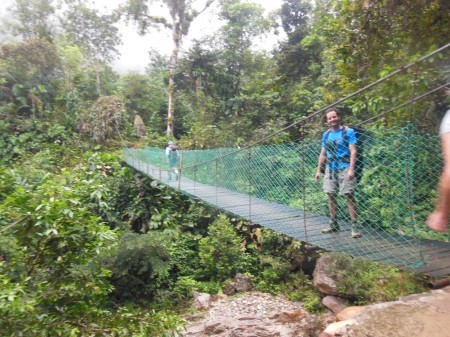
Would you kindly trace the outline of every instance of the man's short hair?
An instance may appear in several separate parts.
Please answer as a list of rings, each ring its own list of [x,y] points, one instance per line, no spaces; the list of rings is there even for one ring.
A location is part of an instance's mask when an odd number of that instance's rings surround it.
[[[330,107],[332,108],[328,108],[325,112],[324,114],[325,118],[326,116],[329,112],[335,111],[339,117],[340,115],[341,117],[341,114],[338,108],[334,107]]]

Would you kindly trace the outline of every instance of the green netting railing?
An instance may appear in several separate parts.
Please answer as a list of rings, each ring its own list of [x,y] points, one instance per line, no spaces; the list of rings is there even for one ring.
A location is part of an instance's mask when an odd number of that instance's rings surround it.
[[[364,166],[363,173],[356,192],[360,222],[374,228],[412,234],[416,225],[423,224],[427,214],[432,210],[436,186],[442,162],[438,137],[424,134],[413,134],[406,128],[397,128],[369,133],[364,143]],[[320,214],[328,214],[326,196],[322,190],[322,184],[315,181],[318,155],[320,151],[320,140],[287,144],[251,147],[241,150],[227,148],[204,150],[191,150],[181,151],[180,166],[181,177],[180,182],[182,187],[184,178],[203,184],[220,187],[247,195]],[[132,156],[144,163],[150,164],[149,168],[153,170],[152,175],[161,180],[168,180],[170,171],[166,163],[164,150],[155,148],[146,148],[135,150],[127,150],[127,155]],[[339,218],[347,221],[348,213],[344,204],[339,209]]]
[[[350,239],[348,210],[343,196],[338,197],[338,217],[342,230],[339,234],[321,234],[320,229],[326,227],[328,219],[327,197],[322,188],[322,182],[316,182],[315,175],[321,145],[319,138],[281,145],[259,145],[241,149],[225,148],[205,150],[182,150],[179,163],[180,177],[177,181],[166,164],[164,150],[156,148],[125,150],[125,159],[130,165],[183,192],[202,199],[226,211],[245,217],[249,220],[328,249],[343,251],[400,266],[421,265],[424,261],[419,238],[427,230],[424,221],[434,206],[435,190],[442,163],[438,136],[416,132],[412,126],[366,132],[364,144],[364,169],[355,194],[362,239]]]

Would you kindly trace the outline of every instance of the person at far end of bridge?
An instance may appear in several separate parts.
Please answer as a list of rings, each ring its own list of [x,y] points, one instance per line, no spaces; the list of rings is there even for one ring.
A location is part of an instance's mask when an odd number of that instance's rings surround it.
[[[438,201],[435,210],[428,216],[427,223],[428,227],[433,230],[442,232],[447,230],[447,225],[449,220],[450,208],[450,108],[446,113],[440,125],[440,134],[444,163],[438,186]]]
[[[172,170],[175,174],[175,179],[178,180],[179,176],[179,153],[178,148],[174,143],[173,141],[168,141],[168,142],[165,149],[166,161],[167,164],[169,168],[168,172],[169,178],[170,181],[172,178]]]
[[[319,181],[321,174],[324,173],[323,184],[323,189],[328,197],[328,206],[330,215],[329,228],[322,229],[322,233],[332,233],[341,230],[337,221],[337,196],[339,191],[345,195],[352,225],[351,234],[352,238],[358,238],[362,235],[356,230],[357,222],[357,211],[354,196],[354,192],[356,185],[355,170],[357,145],[357,140],[355,132],[351,127],[341,125],[341,114],[337,108],[330,108],[325,113],[326,120],[331,129],[324,132],[322,136],[322,146],[318,161],[318,167],[315,175],[316,181]]]

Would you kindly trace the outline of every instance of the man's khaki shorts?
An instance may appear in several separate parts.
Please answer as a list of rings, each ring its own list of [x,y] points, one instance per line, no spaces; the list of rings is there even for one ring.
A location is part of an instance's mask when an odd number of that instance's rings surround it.
[[[353,192],[356,186],[356,179],[354,178],[350,180],[348,176],[348,168],[336,171],[331,171],[330,175],[330,169],[326,168],[324,175],[323,185],[323,189],[325,193],[336,193],[339,191],[344,194],[348,194]]]

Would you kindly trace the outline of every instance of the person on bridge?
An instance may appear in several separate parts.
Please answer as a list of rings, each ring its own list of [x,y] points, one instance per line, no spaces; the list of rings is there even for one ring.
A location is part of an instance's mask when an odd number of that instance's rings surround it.
[[[358,238],[362,235],[356,230],[357,212],[356,205],[353,192],[356,186],[355,170],[357,145],[357,140],[354,129],[341,125],[341,115],[337,108],[330,108],[325,112],[325,116],[330,129],[324,132],[322,136],[322,146],[318,161],[318,165],[315,177],[318,182],[325,164],[323,184],[323,190],[328,196],[328,206],[330,215],[329,228],[322,229],[322,233],[332,233],[341,230],[337,221],[337,195],[339,191],[345,195],[352,225],[351,234],[352,238]]]
[[[169,168],[168,175],[169,173],[169,180],[173,179],[172,178],[172,170],[175,174],[175,179],[178,180],[179,176],[179,153],[178,148],[174,143],[173,141],[168,141],[168,142],[165,149],[166,161],[167,164]]]
[[[436,231],[446,231],[450,212],[450,110],[448,110],[443,119],[440,126],[440,134],[444,163],[438,186],[438,201],[435,210],[428,216],[427,223],[428,227]]]

